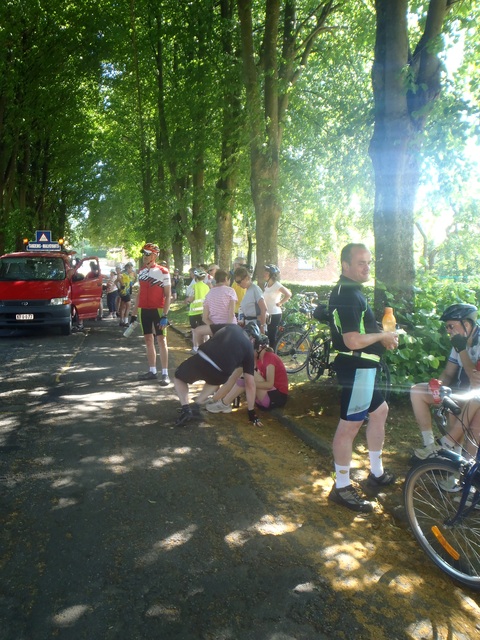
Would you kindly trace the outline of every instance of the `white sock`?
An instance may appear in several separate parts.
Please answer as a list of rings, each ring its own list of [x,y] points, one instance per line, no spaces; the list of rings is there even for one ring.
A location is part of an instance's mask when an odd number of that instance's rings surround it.
[[[424,444],[425,447],[435,444],[435,440],[432,430],[427,431],[421,431]]]
[[[336,481],[335,479],[336,488],[340,489],[345,487],[351,484],[350,477],[350,466],[344,466],[335,464]]]
[[[156,374],[157,372],[157,368],[155,367],[150,367],[150,372],[153,372],[151,373]]]
[[[162,375],[168,375],[168,369],[166,368],[162,368]]]
[[[378,451],[369,451],[369,455],[371,471],[374,476],[378,478],[383,475],[384,471],[382,457],[382,450]]]

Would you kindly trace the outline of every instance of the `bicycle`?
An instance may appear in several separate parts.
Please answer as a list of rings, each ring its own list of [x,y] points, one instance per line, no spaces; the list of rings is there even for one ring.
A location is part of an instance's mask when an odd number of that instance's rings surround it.
[[[282,314],[281,320],[277,328],[275,336],[275,345],[282,336],[284,332],[293,328],[304,327],[304,320],[301,316],[311,316],[317,303],[317,296],[316,292],[302,292],[294,295],[292,299],[288,301]]]
[[[304,369],[307,363],[307,358],[311,345],[311,341],[310,337],[315,329],[315,323],[313,320],[313,313],[316,307],[312,297],[317,294],[308,292],[306,294],[298,294],[298,297],[305,298],[299,308],[293,308],[288,314],[301,313],[306,317],[303,324],[296,323],[292,324],[282,323],[277,330],[278,338],[275,345],[275,352],[282,360],[288,374],[294,374]]]
[[[480,453],[478,443],[469,428],[462,420],[462,409],[455,400],[465,399],[466,396],[452,396],[450,388],[440,387],[442,402],[436,414],[437,423],[445,434],[450,414],[460,421],[466,440],[476,447],[475,457],[465,452],[465,456],[452,451],[443,449],[433,457],[419,463],[408,472],[404,487],[404,499],[407,518],[411,529],[419,545],[438,568],[458,582],[474,590],[480,590]]]

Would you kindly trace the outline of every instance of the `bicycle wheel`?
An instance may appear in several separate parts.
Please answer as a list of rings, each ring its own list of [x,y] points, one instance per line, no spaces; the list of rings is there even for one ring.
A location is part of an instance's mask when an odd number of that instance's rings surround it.
[[[386,402],[388,402],[390,396],[391,388],[391,384],[390,371],[388,365],[384,362],[380,360],[379,367],[377,370],[376,376],[376,380],[375,384],[377,389],[381,392]]]
[[[330,340],[326,339],[322,336],[318,336],[313,339],[307,359],[306,366],[307,375],[312,382],[313,381],[317,380],[329,366],[330,348]]]
[[[296,373],[302,370],[306,365],[308,355],[310,347],[310,340],[308,336],[308,331],[293,328],[286,331],[282,334],[277,342],[275,349],[275,353],[280,357],[284,364],[288,374]]]
[[[410,470],[407,476],[404,487],[404,495],[406,514],[413,533],[421,547],[433,562],[444,572],[457,581],[475,590],[480,590],[480,510],[476,508],[457,519],[455,523],[451,523],[458,510],[461,492],[453,493],[445,489],[452,486],[452,479],[459,476],[459,464],[449,460],[435,459],[421,463]],[[480,485],[477,481],[477,492]]]

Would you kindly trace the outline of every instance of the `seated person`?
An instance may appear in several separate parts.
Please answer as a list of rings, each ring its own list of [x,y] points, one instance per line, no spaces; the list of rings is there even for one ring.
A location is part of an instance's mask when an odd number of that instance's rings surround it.
[[[410,396],[415,417],[420,428],[424,444],[423,448],[415,449],[414,456],[419,459],[425,459],[435,454],[442,448],[460,450],[463,437],[461,425],[458,420],[452,420],[449,435],[441,437],[440,446],[436,444],[432,427],[431,407],[441,401],[437,390],[440,385],[450,386],[456,391],[467,391],[472,387],[480,387],[480,381],[476,367],[480,357],[479,327],[477,323],[477,308],[473,305],[461,303],[449,306],[444,312],[441,317],[451,341],[452,349],[445,368],[441,374],[440,379],[414,385],[411,389]],[[473,413],[467,417],[469,423],[473,421],[475,417]]]
[[[100,275],[99,265],[94,261],[90,261],[90,271],[86,276],[87,279],[94,279],[99,277]]]
[[[288,397],[288,378],[284,364],[268,345],[268,336],[262,335],[259,340],[255,352],[256,369],[254,376],[256,388],[255,401],[257,406],[265,410],[282,407],[286,404]],[[205,405],[208,412],[215,413],[228,413],[232,411],[232,403],[245,389],[244,379],[232,376],[213,396],[211,401]]]

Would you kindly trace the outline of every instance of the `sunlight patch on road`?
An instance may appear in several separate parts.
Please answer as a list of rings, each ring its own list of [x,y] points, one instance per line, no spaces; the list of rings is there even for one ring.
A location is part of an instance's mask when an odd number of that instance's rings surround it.
[[[193,536],[198,529],[197,525],[193,524],[182,530],[176,532],[166,538],[155,543],[150,551],[142,556],[137,562],[137,566],[142,567],[155,563],[163,553],[171,551],[187,543]]]
[[[66,508],[72,506],[76,505],[79,501],[75,498],[59,498],[56,502],[55,506],[53,507],[52,508],[52,512],[53,511]]]
[[[14,389],[2,391],[2,398],[4,398],[12,396],[19,396],[24,393],[28,391],[24,388],[15,387]],[[39,392],[39,395],[41,395],[45,392]],[[34,395],[33,391],[30,395]]]
[[[167,453],[152,460],[151,467],[156,468],[162,468],[170,464],[180,461],[182,456],[192,453],[192,448],[187,446],[183,446],[185,447],[180,447],[166,450],[162,450],[161,453]]]
[[[67,395],[61,396],[62,399],[76,402],[81,401],[98,402],[102,402],[117,400],[121,400],[130,397],[130,393],[107,391],[103,392],[97,392],[84,394],[74,395]]]
[[[225,536],[225,540],[229,547],[235,547],[242,546],[249,540],[257,535],[269,535],[278,536],[293,532],[303,525],[300,523],[295,523],[286,519],[282,516],[275,516],[266,514],[256,523],[246,529],[233,531]]]
[[[92,610],[90,606],[86,605],[76,605],[67,608],[61,611],[52,617],[53,624],[59,627],[69,627],[76,623],[81,617]]]
[[[180,609],[174,605],[154,604],[146,612],[146,617],[151,618],[164,618],[171,622],[176,621],[180,619]]]

